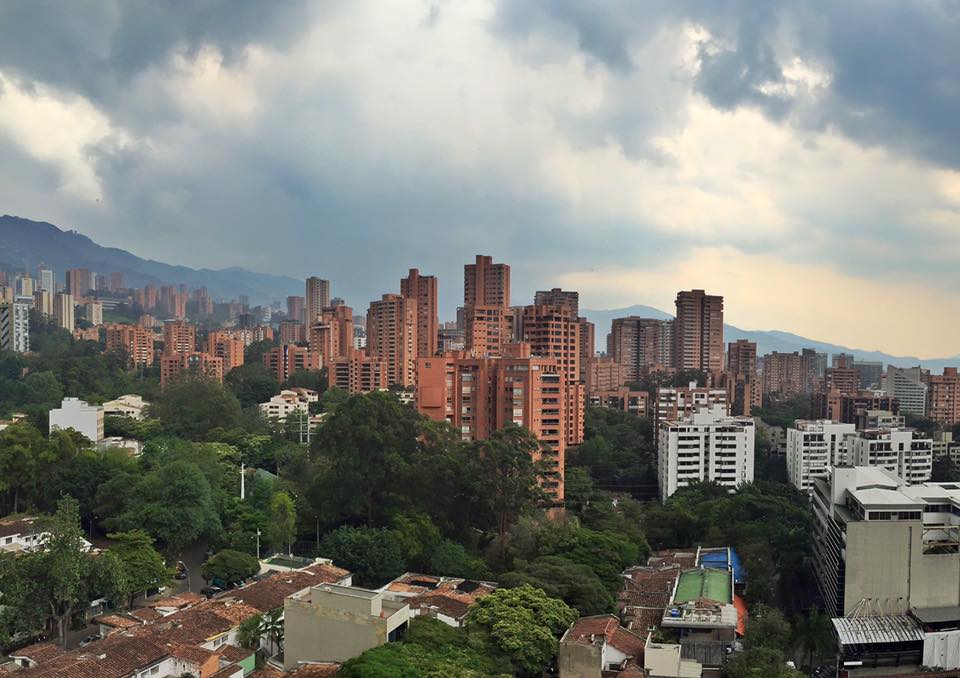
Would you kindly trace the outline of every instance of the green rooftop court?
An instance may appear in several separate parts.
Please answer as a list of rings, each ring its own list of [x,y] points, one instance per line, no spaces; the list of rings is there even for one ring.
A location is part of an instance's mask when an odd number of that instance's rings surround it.
[[[705,569],[691,570],[682,573],[679,579],[673,604],[681,604],[700,599],[706,599],[725,604],[731,603],[733,599],[732,593],[731,574],[727,571],[704,568]]]

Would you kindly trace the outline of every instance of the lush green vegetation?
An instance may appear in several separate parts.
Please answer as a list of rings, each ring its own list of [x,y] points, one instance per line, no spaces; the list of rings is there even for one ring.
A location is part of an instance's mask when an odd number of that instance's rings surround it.
[[[810,419],[812,402],[809,395],[798,395],[791,398],[777,400],[765,399],[764,406],[753,410],[753,416],[760,418],[768,425],[784,428],[792,427],[797,419]]]

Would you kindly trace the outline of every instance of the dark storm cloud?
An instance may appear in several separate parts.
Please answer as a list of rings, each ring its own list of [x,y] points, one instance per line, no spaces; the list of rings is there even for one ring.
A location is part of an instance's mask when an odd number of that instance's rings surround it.
[[[286,0],[272,4],[255,0],[201,0],[171,3],[145,0],[120,0],[64,2],[60,0],[32,0],[0,3],[0,68],[19,76],[76,91],[97,102],[115,103],[131,80],[146,69],[164,60],[172,50],[180,49],[189,54],[206,45],[216,45],[228,62],[238,56],[249,43],[269,45],[284,44],[310,26],[311,7],[328,8],[341,5],[339,1],[314,5],[306,0]]]
[[[757,107],[777,121],[787,118],[800,128],[835,129],[862,143],[883,145],[956,168],[960,164],[960,1],[912,3],[888,0],[869,3],[832,0],[809,2],[754,0],[691,0],[663,3],[609,2],[592,4],[586,12],[583,3],[543,0],[518,3],[505,0],[494,24],[503,35],[517,39],[551,26],[553,31],[572,30],[582,50],[616,70],[645,68],[630,59],[631,46],[658,24],[688,21],[705,27],[714,38],[700,46],[700,70],[694,86],[717,108]],[[784,72],[794,56],[825,67],[833,77],[828,89],[816,100],[783,94]]]

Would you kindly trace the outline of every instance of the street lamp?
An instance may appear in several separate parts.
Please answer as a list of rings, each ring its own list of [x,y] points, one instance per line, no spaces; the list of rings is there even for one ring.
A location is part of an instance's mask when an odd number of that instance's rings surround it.
[[[256,548],[257,558],[259,562],[260,556],[260,542],[261,530],[258,528],[256,531]]]

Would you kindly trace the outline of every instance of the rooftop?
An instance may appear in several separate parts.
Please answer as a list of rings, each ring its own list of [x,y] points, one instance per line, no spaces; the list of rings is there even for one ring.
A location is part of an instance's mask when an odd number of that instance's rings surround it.
[[[350,575],[349,571],[327,564],[318,564],[302,570],[279,572],[259,581],[247,585],[224,594],[219,598],[232,598],[255,608],[260,612],[267,612],[282,607],[285,598],[301,590],[321,584],[335,584]]]
[[[849,618],[833,618],[832,622],[838,638],[841,645],[860,645],[890,643],[923,642],[924,634],[918,623],[912,618],[906,615],[888,616],[855,617]]]
[[[702,568],[684,571],[680,576],[672,602],[676,604],[681,604],[697,600],[708,600],[729,605],[732,601],[732,584],[730,571],[706,568]]]
[[[600,645],[606,643],[627,655],[633,657],[642,655],[646,639],[620,626],[620,621],[616,616],[607,614],[580,618],[568,629],[561,639],[561,643],[573,643],[589,645]]]

